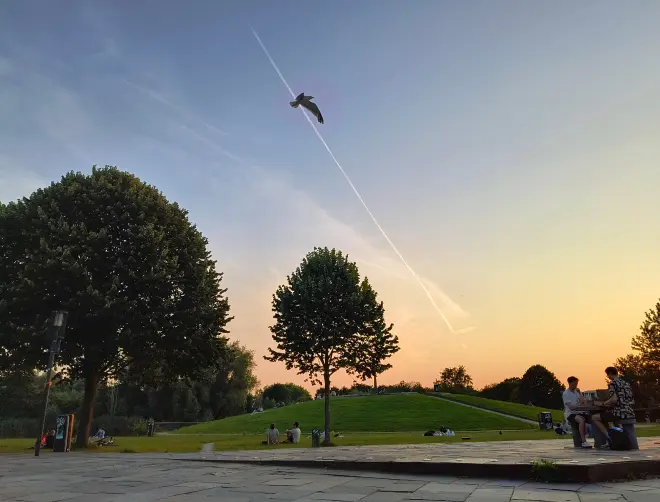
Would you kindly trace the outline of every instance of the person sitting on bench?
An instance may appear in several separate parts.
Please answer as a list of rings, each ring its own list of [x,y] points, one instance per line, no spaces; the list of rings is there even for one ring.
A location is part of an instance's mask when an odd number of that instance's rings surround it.
[[[634,404],[634,396],[630,384],[619,377],[618,370],[614,367],[608,367],[605,371],[607,377],[610,381],[608,385],[608,389],[610,396],[606,401],[602,402],[597,401],[593,404],[607,408],[607,410],[592,416],[593,423],[606,438],[607,446],[610,448],[612,443],[609,432],[605,424],[611,422],[616,425],[621,425],[621,421],[630,421],[635,419],[635,414],[632,407]]]
[[[574,423],[578,425],[579,430],[582,443],[581,448],[592,448],[586,438],[586,424],[591,421],[589,413],[575,411],[576,407],[586,404],[585,398],[577,387],[579,381],[577,377],[572,376],[568,378],[568,388],[564,391],[562,396],[565,409],[566,420],[570,423]]]

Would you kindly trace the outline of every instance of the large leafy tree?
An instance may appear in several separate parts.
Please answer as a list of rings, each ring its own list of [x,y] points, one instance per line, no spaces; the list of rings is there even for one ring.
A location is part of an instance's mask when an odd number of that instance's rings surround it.
[[[384,317],[384,303],[377,300],[377,294],[366,277],[361,283],[361,287],[365,319],[362,336],[355,338],[356,346],[352,349],[355,359],[354,369],[349,369],[349,372],[357,374],[361,379],[373,379],[375,392],[378,388],[377,376],[392,368],[392,364],[385,362],[400,349],[398,337],[392,333],[393,324],[387,324]]]
[[[641,325],[639,334],[633,337],[631,345],[635,353],[617,359],[615,365],[623,375],[623,378],[630,382],[637,399],[644,402],[653,404],[660,399],[660,302],[657,302],[654,308],[645,313],[645,319]]]
[[[330,392],[332,375],[341,369],[355,369],[356,359],[352,349],[363,332],[370,313],[368,302],[364,297],[357,266],[340,251],[326,248],[316,248],[305,257],[294,273],[287,277],[287,283],[278,287],[273,297],[272,306],[276,323],[270,329],[277,348],[268,348],[270,356],[265,356],[266,360],[284,362],[287,369],[295,368],[312,383],[323,385],[325,392],[325,413],[324,418],[325,442],[329,444],[330,420]]]
[[[441,373],[440,379],[435,382],[435,384],[439,384],[444,390],[455,391],[461,391],[472,390],[473,386],[473,380],[463,365],[455,367],[446,367]]]
[[[70,312],[68,325],[59,360],[71,377],[85,380],[84,399],[79,415],[78,445],[87,445],[97,387],[103,380],[121,373],[141,374],[170,379],[193,374],[199,368],[208,367],[224,355],[226,346],[225,327],[229,320],[229,304],[220,285],[222,274],[218,272],[207,248],[207,241],[189,220],[185,210],[167,200],[161,192],[128,173],[108,166],[101,169],[93,168],[91,175],[70,172],[47,188],[38,190],[29,197],[0,208],[0,324],[0,367],[8,371],[31,368],[44,369],[48,358],[48,344],[44,336],[48,316],[52,310],[63,308]],[[168,369],[157,373],[156,367]]]
[[[519,388],[519,401],[525,404],[532,403],[534,406],[555,409],[563,409],[562,393],[566,388],[557,378],[553,373],[543,366],[538,364],[530,367],[524,374],[521,380]]]

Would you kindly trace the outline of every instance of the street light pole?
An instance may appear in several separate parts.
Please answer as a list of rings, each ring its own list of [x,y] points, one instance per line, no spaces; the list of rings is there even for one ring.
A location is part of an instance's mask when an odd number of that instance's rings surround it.
[[[64,337],[68,315],[68,311],[54,311],[52,323],[50,327],[52,338],[50,347],[46,383],[44,391],[44,408],[41,425],[35,445],[35,456],[39,456],[41,447],[41,440],[42,434],[45,429],[47,410],[48,405],[50,388],[52,384],[52,373],[56,354],[59,354],[61,341]]]

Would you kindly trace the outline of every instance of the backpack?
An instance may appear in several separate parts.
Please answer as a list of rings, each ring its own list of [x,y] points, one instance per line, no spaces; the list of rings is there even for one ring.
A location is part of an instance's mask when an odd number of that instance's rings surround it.
[[[611,441],[611,450],[620,451],[630,450],[632,447],[629,436],[622,428],[616,427],[610,427],[609,432],[610,437]]]

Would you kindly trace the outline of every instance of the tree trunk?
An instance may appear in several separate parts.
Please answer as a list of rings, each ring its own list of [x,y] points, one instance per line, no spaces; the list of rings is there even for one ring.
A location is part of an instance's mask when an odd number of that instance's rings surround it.
[[[377,395],[378,392],[377,377],[377,375],[374,375],[374,391]]]
[[[99,379],[99,374],[94,374],[85,378],[85,385],[83,403],[79,415],[79,420],[80,420],[76,445],[79,448],[86,448],[92,423],[95,400]]]
[[[325,396],[324,419],[324,444],[327,445],[330,443],[330,378],[330,374],[328,370],[325,370],[324,373]]]

